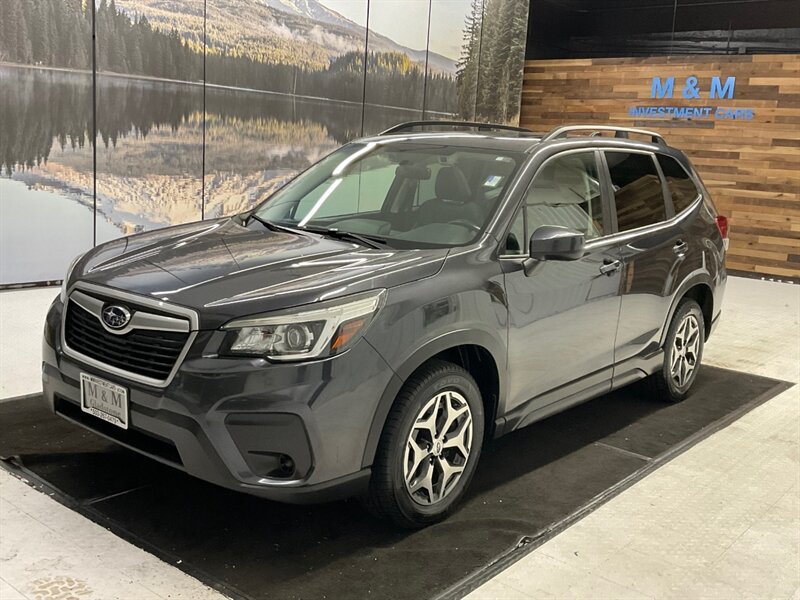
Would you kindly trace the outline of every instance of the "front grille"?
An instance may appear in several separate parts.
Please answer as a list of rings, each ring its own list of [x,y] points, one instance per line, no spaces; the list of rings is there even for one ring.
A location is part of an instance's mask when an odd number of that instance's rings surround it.
[[[105,329],[96,316],[79,306],[74,301],[68,302],[65,326],[65,341],[70,349],[108,365],[138,375],[162,381],[167,379],[186,343],[189,333],[181,332],[135,329],[123,335],[112,334]]]

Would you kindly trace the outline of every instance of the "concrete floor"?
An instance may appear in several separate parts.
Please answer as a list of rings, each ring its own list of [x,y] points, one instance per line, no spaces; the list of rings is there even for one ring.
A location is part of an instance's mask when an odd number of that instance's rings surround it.
[[[469,596],[474,598],[790,598],[800,600],[800,387],[793,387],[665,465],[521,560]],[[0,471],[0,600],[80,597],[89,599],[222,598],[220,594]],[[722,322],[705,350],[706,363],[800,383],[800,286],[736,278],[730,278]],[[44,312],[58,289],[0,292],[0,399],[39,392],[40,335]]]

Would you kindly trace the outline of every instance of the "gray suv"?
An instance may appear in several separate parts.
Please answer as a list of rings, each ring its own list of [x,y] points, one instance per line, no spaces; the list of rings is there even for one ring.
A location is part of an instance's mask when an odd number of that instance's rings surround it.
[[[285,502],[315,502],[359,494],[370,510],[404,527],[420,527],[446,517],[464,494],[486,441],[645,377],[654,396],[673,403],[686,397],[698,373],[704,344],[718,319],[724,290],[727,225],[685,155],[650,131],[588,125],[561,127],[543,136],[508,126],[440,121],[405,123],[376,136],[348,143],[305,171],[252,211],[231,217],[173,227],[101,244],[74,261],[48,314],[44,336],[43,388],[54,413],[127,447],[215,484]]]

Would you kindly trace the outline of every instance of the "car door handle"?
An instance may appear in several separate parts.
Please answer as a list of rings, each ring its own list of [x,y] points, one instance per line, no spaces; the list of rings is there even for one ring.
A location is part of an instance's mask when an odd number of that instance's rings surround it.
[[[678,240],[673,247],[673,251],[677,254],[684,254],[688,248],[688,244],[684,241],[682,240]]]
[[[621,261],[617,260],[613,260],[606,259],[603,264],[599,269],[601,274],[610,275],[621,268]]]

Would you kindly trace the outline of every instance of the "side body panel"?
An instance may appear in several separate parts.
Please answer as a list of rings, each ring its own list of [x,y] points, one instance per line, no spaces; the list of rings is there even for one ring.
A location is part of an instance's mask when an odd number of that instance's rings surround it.
[[[663,152],[677,159],[692,175],[703,197],[680,215],[675,215],[667,193],[667,221],[632,235],[615,233],[587,246],[602,245],[607,257],[620,260],[624,265],[616,278],[602,278],[587,287],[586,299],[596,311],[579,325],[568,316],[581,312],[567,301],[548,315],[546,309],[540,316],[560,324],[554,329],[586,340],[585,327],[596,327],[587,345],[594,353],[603,337],[613,345],[608,370],[592,371],[602,360],[555,347],[545,322],[539,322],[517,303],[522,273],[505,265],[509,310],[509,380],[506,411],[499,413],[499,432],[503,433],[534,422],[583,400],[587,400],[652,373],[660,367],[663,360],[661,349],[668,325],[681,298],[695,286],[703,286],[711,291],[713,299],[712,320],[718,319],[726,279],[723,242],[714,221],[716,214],[707,192],[686,158],[681,152],[655,144],[600,138],[588,140],[560,140],[536,150],[528,167],[529,179],[543,162],[558,152],[589,148],[623,150],[633,149],[642,152]],[[501,240],[515,214],[516,206],[511,198],[499,213],[495,223],[495,235]],[[555,372],[522,360],[519,350],[526,345],[528,353],[546,365],[553,355],[561,358]],[[533,329],[543,329],[514,343],[514,329],[526,319]],[[609,307],[616,300],[620,318],[613,318],[613,332],[596,318],[614,313]],[[541,287],[549,294],[569,286],[562,277],[553,276],[555,285]],[[602,173],[607,199],[614,197],[607,173]],[[548,261],[539,266],[540,272],[548,273],[547,265]],[[602,299],[609,306],[597,311]],[[529,302],[528,312],[533,313],[535,302]],[[528,390],[521,381],[529,376]],[[530,373],[519,376],[520,369]],[[591,251],[585,259],[593,260]],[[575,272],[582,267],[572,265]],[[620,295],[611,301],[613,293]]]
[[[701,194],[690,207],[676,215],[668,192],[665,188],[668,214],[674,215],[663,224],[620,235],[619,256],[623,263],[622,301],[617,339],[614,388],[652,373],[661,366],[663,343],[673,314],[684,295],[697,286],[702,286],[703,293],[710,290],[712,299],[710,309],[711,321],[719,316],[726,277],[724,265],[724,244],[715,223],[716,213],[705,189],[696,181]],[[692,172],[691,167],[682,154],[673,151],[669,153],[685,164],[687,171]],[[706,334],[710,333],[712,321],[706,324]]]
[[[590,388],[593,396],[609,390],[614,360],[614,342],[620,305],[620,271],[603,275],[599,268],[615,259],[612,249],[602,246],[588,251],[584,258],[574,261],[542,261],[527,276],[520,262],[504,261],[509,308],[509,327],[508,426],[513,427],[529,413],[542,409],[554,402],[578,395]]]
[[[502,411],[506,395],[507,375],[507,326],[508,312],[502,271],[498,262],[491,257],[495,247],[494,239],[487,236],[478,248],[453,250],[446,260],[443,268],[435,277],[389,289],[385,307],[365,335],[365,339],[384,359],[396,375],[379,400],[364,452],[364,466],[371,464],[387,416],[396,396],[403,384],[422,364],[439,353],[458,346],[477,346],[486,351],[494,363],[484,368],[497,370],[499,382],[498,398],[490,399]]]

